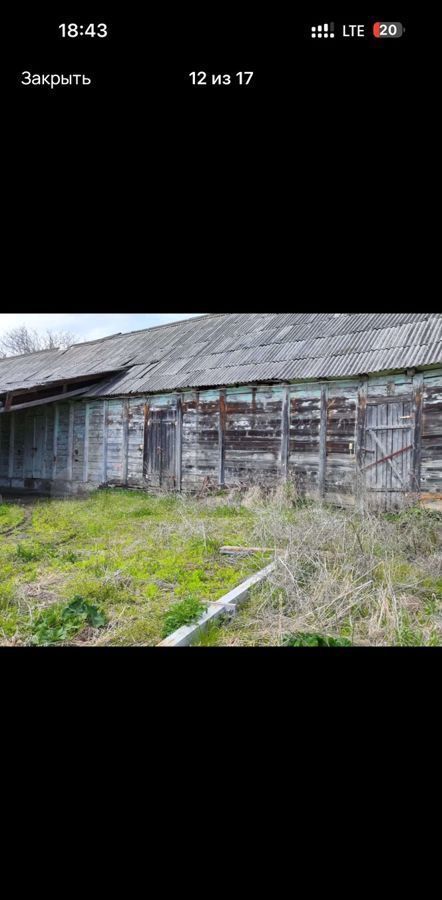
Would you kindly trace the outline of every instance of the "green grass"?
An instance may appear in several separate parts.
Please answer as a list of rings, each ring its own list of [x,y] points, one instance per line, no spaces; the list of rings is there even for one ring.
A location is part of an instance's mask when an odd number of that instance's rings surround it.
[[[79,500],[39,500],[25,509],[20,505],[6,504],[0,505],[0,529],[5,533],[0,542],[0,643],[43,644],[82,642],[116,645],[154,645],[176,628],[193,620],[211,600],[218,599],[263,565],[262,557],[230,558],[219,554],[221,545],[247,543],[253,516],[247,509],[232,513],[223,496],[210,503],[170,496],[157,497],[135,492],[105,490]]]
[[[0,535],[20,525],[24,520],[24,510],[19,507],[0,503]]]
[[[376,517],[328,508],[321,504],[295,504],[290,496],[265,496],[253,491],[244,498],[224,493],[204,499],[170,496],[155,496],[124,490],[103,490],[82,499],[37,500],[30,505],[0,504],[0,644],[36,645],[81,644],[120,646],[154,646],[180,626],[194,622],[211,601],[218,599],[270,561],[266,554],[230,557],[219,554],[222,545],[288,548],[289,553],[275,577],[252,590],[248,601],[233,618],[211,625],[198,642],[202,646],[434,646],[442,644],[442,519],[439,514],[418,509]]]
[[[196,621],[204,612],[206,608],[206,604],[197,599],[193,596],[190,596],[185,599],[175,604],[164,617],[163,639],[167,637],[180,628],[184,626],[189,625]]]

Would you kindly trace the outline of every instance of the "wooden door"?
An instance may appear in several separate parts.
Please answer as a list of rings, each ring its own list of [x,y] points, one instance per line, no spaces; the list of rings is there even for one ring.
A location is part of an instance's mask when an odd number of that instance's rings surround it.
[[[149,485],[165,490],[174,490],[176,486],[176,424],[177,420],[175,408],[165,407],[158,409],[148,410],[146,424],[144,472]]]
[[[367,403],[364,443],[361,457],[363,461],[362,470],[366,491],[377,494],[379,502],[385,501],[387,507],[394,505],[396,501],[400,501],[404,494],[413,490],[413,474],[412,470],[413,460],[414,419],[412,401],[393,399],[388,401]]]
[[[35,412],[28,412],[25,418],[24,449],[24,467],[23,474],[25,479],[42,479],[46,477],[46,447],[47,425],[45,413],[41,411]]]

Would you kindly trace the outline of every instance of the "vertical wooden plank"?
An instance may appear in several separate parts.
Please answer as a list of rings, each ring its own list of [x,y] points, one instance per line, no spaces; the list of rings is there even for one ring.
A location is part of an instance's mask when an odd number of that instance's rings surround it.
[[[226,442],[226,425],[227,415],[226,390],[220,390],[219,397],[219,485],[224,488],[225,484],[225,464]]]
[[[102,475],[102,480],[103,484],[107,484],[108,464],[108,440],[109,418],[109,400],[103,400],[103,423],[102,446],[102,460],[103,464]]]
[[[363,494],[365,479],[362,473],[366,456],[365,452],[367,436],[366,434],[367,414],[368,384],[368,377],[360,378],[359,383],[357,409],[356,436],[356,493],[359,498]]]
[[[281,452],[281,475],[283,479],[287,481],[289,472],[290,440],[290,388],[287,384],[283,389],[282,417]]]
[[[47,466],[46,462],[47,452],[48,426],[48,410],[46,406],[44,413],[44,435],[42,461],[42,477],[44,480],[47,476]]]
[[[150,433],[149,424],[150,408],[148,403],[146,402],[144,406],[144,441],[143,464],[143,477],[146,481],[149,476],[149,458],[150,460],[149,445]]]
[[[52,479],[55,480],[57,473],[57,455],[58,441],[59,419],[59,408],[58,403],[55,403],[54,420],[53,447],[53,458],[52,475]]]
[[[14,413],[9,414],[10,424],[10,434],[9,449],[8,472],[8,476],[11,480],[14,476],[14,461],[15,427],[15,417]]]
[[[320,424],[319,447],[319,474],[318,479],[319,495],[322,499],[325,495],[325,486],[327,459],[327,444],[328,404],[328,386],[324,383],[321,387],[321,413]]]
[[[165,411],[161,409],[158,411],[157,418],[157,454],[159,470],[159,480],[160,490],[163,486],[163,478],[166,449],[167,433],[167,427],[165,424]]]
[[[359,383],[358,398],[357,423],[357,445],[356,450],[358,471],[363,468],[365,461],[365,449],[367,414],[368,384],[368,378],[362,378]]]
[[[36,416],[32,415],[31,419],[32,423],[32,437],[31,458],[30,463],[31,477],[34,479],[36,476],[36,457],[37,435],[37,425]]]
[[[376,467],[372,467],[372,463],[376,462],[376,455],[377,451],[375,441],[374,441],[372,428],[377,425],[377,408],[375,404],[371,404],[366,406],[365,415],[365,429],[363,437],[364,443],[364,450],[362,454],[363,463],[362,464],[362,469],[369,464],[370,468],[361,476],[364,490],[374,490],[376,486]]]
[[[385,501],[387,503],[388,493],[392,488],[391,468],[384,462],[379,462],[385,455],[389,453],[388,432],[385,428],[388,424],[388,404],[384,403],[380,403],[377,407],[377,423],[378,429],[376,433],[377,440],[376,445],[376,455],[375,459],[378,464],[375,466],[376,480],[376,487],[377,491],[383,492]],[[379,442],[385,450],[381,450]]]
[[[33,468],[33,472],[32,477],[35,479],[41,479],[43,475],[44,439],[44,415],[42,410],[37,410],[34,416],[33,423],[33,430],[34,436],[32,464]]]
[[[176,490],[181,493],[182,487],[182,445],[183,423],[183,417],[182,394],[177,394],[176,419],[176,447],[175,451],[176,457],[176,473],[175,477],[176,481]]]
[[[83,482],[86,483],[88,482],[89,472],[89,431],[90,409],[90,404],[86,403],[85,415],[84,434],[84,448],[83,471]]]
[[[124,484],[128,485],[129,457],[129,416],[130,412],[129,405],[129,400],[128,398],[123,401],[123,408],[122,412],[123,420],[123,448],[122,471],[122,480]]]
[[[390,437],[390,442],[386,441],[386,446],[389,447],[388,454],[395,454],[393,461],[397,471],[398,475],[392,470],[391,472],[392,484],[392,491],[395,487],[399,491],[403,490],[404,480],[404,456],[399,453],[402,448],[402,440],[404,432],[400,427],[403,423],[402,416],[404,412],[404,404],[400,402],[389,404],[389,417],[388,422],[390,429],[389,435]]]
[[[72,483],[73,477],[73,454],[74,446],[73,448],[74,440],[74,406],[71,401],[69,404],[68,439],[67,450],[67,480]]]
[[[411,478],[413,491],[420,492],[421,488],[421,472],[422,450],[423,409],[424,373],[416,373],[413,377],[413,443],[412,466]]]

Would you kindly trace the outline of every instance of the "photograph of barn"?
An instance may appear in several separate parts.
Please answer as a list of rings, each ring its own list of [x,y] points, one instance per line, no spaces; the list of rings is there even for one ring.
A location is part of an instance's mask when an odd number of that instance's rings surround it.
[[[351,506],[362,495],[387,508],[411,493],[427,503],[442,500],[442,313],[269,314],[211,314],[171,324],[74,345],[65,350],[51,350],[0,360],[0,492],[75,495],[106,485],[149,490],[194,491],[217,486],[256,484],[272,485],[283,479],[292,479],[303,496]]]

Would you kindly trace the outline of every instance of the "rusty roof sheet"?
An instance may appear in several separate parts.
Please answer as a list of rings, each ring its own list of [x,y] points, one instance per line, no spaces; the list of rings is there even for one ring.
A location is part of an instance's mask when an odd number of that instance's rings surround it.
[[[163,392],[186,388],[197,388],[249,383],[351,376],[442,363],[442,313],[360,313],[344,314],[322,313],[263,314],[213,314],[128,334],[116,335],[88,343],[76,344],[66,350],[55,350],[0,360],[0,392],[30,390],[74,379],[93,377],[103,378],[102,384],[90,391],[89,396],[105,396]]]

